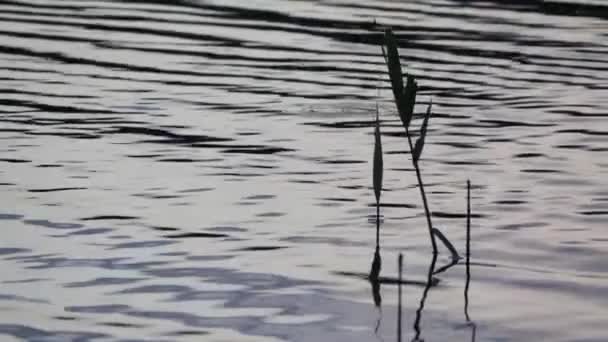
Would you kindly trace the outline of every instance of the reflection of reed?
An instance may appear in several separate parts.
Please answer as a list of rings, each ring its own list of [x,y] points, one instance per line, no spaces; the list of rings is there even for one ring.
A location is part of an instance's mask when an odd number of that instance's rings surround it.
[[[433,274],[436,275],[445,272],[451,268],[459,263],[459,260],[457,259],[451,259],[448,263],[436,269]]]
[[[375,251],[369,276],[368,276],[370,283],[372,287],[372,292],[374,303],[377,307],[381,306],[380,284],[381,284],[379,276],[381,264],[380,248],[378,244]]]
[[[436,285],[436,282],[433,277],[435,267],[437,259],[437,254],[433,254],[432,258],[427,274],[427,278],[426,283],[420,302],[419,306],[416,312],[416,316],[413,327],[415,332],[415,335],[412,341],[424,341],[420,339],[421,332],[420,323],[422,318],[422,314],[427,296],[429,291],[432,286]]]
[[[476,325],[473,321],[469,321],[469,325],[471,328],[471,342],[475,342],[476,340]]]
[[[379,227],[380,223],[379,210],[377,210],[376,224],[376,229],[377,233],[376,238],[376,246],[374,255],[368,279],[370,283],[371,287],[374,304],[379,310],[379,315],[378,320],[376,326],[374,330],[377,335],[378,329],[379,331],[382,315],[381,306],[382,300],[380,292],[381,288],[380,276],[381,264],[381,260],[379,238]],[[379,208],[379,205],[376,206]]]
[[[470,253],[471,231],[471,225],[470,186],[470,181],[467,181],[467,212],[466,216],[467,220],[466,229],[466,279],[464,293],[464,312],[467,323],[471,328],[472,333],[471,337],[471,341],[475,342],[476,336],[476,325],[470,318],[468,307],[469,309],[470,269]],[[414,324],[415,335],[412,341],[424,341],[420,338],[421,334],[420,322],[421,324],[422,314],[427,296],[430,288],[437,284],[437,280],[433,278],[433,275],[439,274],[458,264],[459,258],[452,258],[451,262],[435,270],[437,255],[434,254],[429,267],[427,275],[427,280],[425,288],[423,292],[419,306],[416,312],[416,318]]]
[[[377,201],[376,206],[376,246],[374,255],[368,279],[370,283],[372,291],[372,295],[374,304],[379,310],[379,314],[375,329],[374,330],[375,334],[378,334],[381,322],[382,317],[382,313],[381,306],[382,300],[380,292],[381,288],[380,276],[381,264],[380,245],[379,238],[380,222],[379,201]]]
[[[375,251],[371,267],[370,272],[368,277],[371,282],[379,282],[379,278],[381,269],[381,263],[380,246],[379,235],[378,233],[380,229],[380,222],[379,211],[377,211],[376,222],[376,242]],[[380,207],[377,205],[378,209]]]

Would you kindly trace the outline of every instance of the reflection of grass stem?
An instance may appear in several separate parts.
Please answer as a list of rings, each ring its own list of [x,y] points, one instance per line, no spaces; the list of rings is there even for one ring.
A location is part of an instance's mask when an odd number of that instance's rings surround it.
[[[436,283],[433,278],[433,275],[437,259],[437,254],[433,254],[431,262],[428,269],[427,278],[426,284],[421,298],[419,306],[416,312],[416,318],[414,322],[414,327],[415,335],[412,341],[424,341],[420,339],[421,333],[420,322],[421,324],[422,314],[424,307],[430,288]]]

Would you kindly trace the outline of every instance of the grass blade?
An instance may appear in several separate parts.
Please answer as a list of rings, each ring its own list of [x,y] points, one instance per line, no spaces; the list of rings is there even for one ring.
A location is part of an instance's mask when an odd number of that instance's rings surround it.
[[[433,234],[437,236],[443,243],[450,252],[453,260],[461,259],[456,249],[442,232],[437,228],[433,228]]]
[[[403,95],[400,100],[400,104],[398,104],[399,113],[404,127],[409,128],[409,125],[413,116],[416,97],[417,92],[418,88],[417,83],[413,75],[407,75],[406,87],[403,92]]]
[[[376,104],[376,120],[374,133],[375,137],[375,142],[373,160],[373,183],[374,191],[376,199],[376,203],[379,204],[380,200],[382,186],[383,174],[383,163],[382,148],[380,127],[379,114],[378,104]]]
[[[466,282],[464,286],[464,315],[468,321],[466,322],[471,322],[471,317],[469,317],[469,285],[471,281],[471,181],[467,179],[467,238],[466,263]],[[475,326],[473,323],[473,333],[475,333]]]
[[[429,104],[429,105],[420,130],[420,135],[415,144],[415,146],[412,154],[413,154],[414,161],[416,162],[420,159],[424,144],[427,131],[428,123],[431,113],[432,104]]]
[[[390,29],[385,30],[385,42],[386,48],[382,47],[383,56],[388,67],[389,76],[391,81],[391,85],[397,108],[404,127],[408,127],[412,117],[417,89],[417,85],[413,76],[408,75],[405,90],[403,83],[403,74],[398,51],[398,46],[396,38]]]
[[[386,47],[386,52],[384,48],[382,48],[385,59],[387,64],[393,92],[396,100],[399,102],[398,100],[401,96],[403,91],[403,77],[398,50],[397,43],[396,39],[391,29],[387,29],[384,36],[384,40]]]

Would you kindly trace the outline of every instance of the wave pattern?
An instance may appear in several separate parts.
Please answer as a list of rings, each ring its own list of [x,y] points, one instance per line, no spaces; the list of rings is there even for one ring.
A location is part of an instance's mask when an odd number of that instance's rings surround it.
[[[411,184],[415,184],[381,58],[377,24],[393,27],[398,37],[404,66],[418,77],[421,88],[419,111],[432,100],[435,111],[422,164],[435,220],[459,247],[464,239],[464,184],[469,177],[474,185],[472,310],[482,340],[603,341],[608,269],[604,261],[608,240],[604,227],[608,210],[607,172],[608,6],[601,1],[524,0],[508,1],[417,0],[413,1],[250,1],[74,1],[0,0],[0,186],[3,198],[0,291],[0,334],[24,340],[215,340],[364,341],[394,338],[396,288],[383,288],[384,306],[379,319],[366,283],[343,275],[367,272],[374,247],[371,178],[372,114],[378,101],[384,128],[386,189],[382,204],[385,274],[391,275],[398,251],[406,251],[406,275],[423,280],[429,257],[422,210]],[[447,285],[434,289],[435,301],[426,306],[423,333],[427,340],[463,340],[470,333],[461,323],[461,276],[457,267],[441,275]],[[407,299],[404,318],[414,317],[416,301]],[[420,288],[408,288],[405,299],[420,296]]]

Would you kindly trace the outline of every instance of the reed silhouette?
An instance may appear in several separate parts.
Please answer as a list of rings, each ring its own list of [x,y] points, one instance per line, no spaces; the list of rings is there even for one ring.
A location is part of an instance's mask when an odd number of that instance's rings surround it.
[[[377,284],[379,278],[381,267],[380,244],[380,200],[382,188],[383,172],[383,162],[380,125],[378,103],[376,105],[376,113],[374,133],[374,143],[373,166],[373,185],[376,202],[376,248],[372,264],[369,275],[369,279],[372,283],[376,282]],[[379,292],[379,284],[376,285]]]
[[[381,306],[380,283],[379,278],[382,264],[380,252],[380,200],[382,188],[383,168],[383,163],[381,137],[378,105],[376,102],[376,113],[374,133],[373,177],[373,185],[376,202],[376,242],[375,251],[370,271],[368,278],[371,284],[372,290],[372,294],[374,301],[376,307],[380,308]]]
[[[380,315],[375,330],[377,334],[381,320],[381,284],[396,284],[398,288],[397,329],[397,341],[401,342],[403,337],[402,326],[403,314],[402,307],[403,303],[402,292],[402,285],[411,285],[424,286],[413,324],[414,335],[412,342],[423,342],[421,325],[424,308],[431,288],[436,286],[440,280],[434,276],[446,271],[459,263],[461,258],[457,250],[447,237],[438,228],[433,226],[432,217],[422,179],[422,174],[419,164],[422,154],[427,134],[429,122],[432,112],[432,102],[428,105],[420,128],[418,137],[414,144],[410,130],[410,125],[414,112],[418,87],[415,77],[409,74],[405,74],[405,85],[395,36],[389,28],[384,31],[384,43],[382,51],[388,70],[395,102],[401,122],[405,130],[410,150],[426,218],[430,241],[433,251],[431,260],[427,272],[425,281],[409,281],[404,279],[403,272],[403,254],[399,253],[398,262],[398,278],[384,277],[380,275],[382,266],[380,239],[380,202],[382,190],[383,168],[381,129],[378,104],[376,104],[376,114],[374,128],[373,181],[376,209],[376,229],[375,250],[370,270],[366,278],[371,283],[373,302],[380,311]],[[470,319],[469,310],[470,266],[470,249],[471,231],[470,181],[467,181],[466,268],[466,279],[464,291],[464,312],[467,324],[472,330],[472,342],[476,337],[476,324]],[[437,240],[438,238],[451,254],[451,260],[446,264],[437,268],[438,255]],[[358,275],[354,274],[343,273],[349,275]]]
[[[464,312],[467,324],[471,327],[471,341],[475,342],[476,338],[476,331],[477,327],[475,323],[471,319],[469,313],[469,295],[471,274],[470,269],[470,259],[471,251],[470,253],[471,233],[471,204],[470,206],[471,187],[470,180],[467,180],[467,213],[466,217],[467,221],[466,224],[467,229],[466,238],[466,250],[465,254],[466,258],[465,266],[466,274],[466,279],[464,291]]]
[[[438,250],[436,240],[437,236],[451,253],[454,260],[460,258],[456,249],[439,229],[433,226],[432,219],[432,215],[430,211],[419,164],[425,142],[429,120],[432,114],[432,103],[428,105],[423,121],[420,128],[420,132],[415,144],[412,141],[412,136],[410,132],[410,125],[414,112],[418,87],[415,77],[409,74],[405,75],[406,82],[404,88],[404,76],[401,65],[398,49],[397,41],[391,29],[386,29],[384,33],[384,43],[382,46],[382,51],[387,67],[394,99],[401,122],[405,130],[408,143],[412,158],[412,163],[414,167],[423,204],[429,233],[429,238],[432,246],[433,254],[437,254]]]
[[[374,134],[374,144],[373,167],[373,185],[376,202],[376,206],[377,222],[379,222],[380,214],[380,200],[382,188],[383,172],[383,162],[382,147],[380,127],[379,112],[378,104],[376,102],[376,116]],[[379,225],[378,223],[376,233],[376,244],[379,245]]]
[[[381,289],[381,284],[392,284],[398,286],[397,326],[397,341],[401,342],[403,337],[402,325],[403,317],[403,313],[402,309],[403,305],[402,286],[407,285],[421,286],[423,289],[419,304],[416,310],[415,317],[413,324],[414,336],[411,342],[421,342],[425,340],[422,337],[422,321],[425,305],[431,289],[439,284],[440,279],[435,276],[446,271],[459,263],[463,259],[457,259],[453,258],[446,264],[437,268],[438,254],[432,254],[431,260],[427,271],[425,281],[405,280],[403,274],[403,254],[400,253],[398,259],[398,278],[384,276],[380,276],[381,258],[381,251],[378,239],[377,242],[370,272],[367,278],[371,284],[373,301],[376,307],[380,310],[380,315],[374,330],[377,335],[379,330],[382,317],[381,304],[382,306]],[[471,220],[470,191],[471,187],[470,181],[467,181],[466,238],[466,252],[465,257],[466,274],[464,290],[464,312],[467,325],[471,330],[471,341],[476,341],[476,332],[477,326],[471,319],[469,313],[469,295],[471,275],[470,270]],[[377,212],[376,228],[379,232],[380,226],[379,213]],[[355,274],[343,273],[350,275],[357,275]]]
[[[398,257],[398,281],[399,279],[398,288],[398,300],[397,323],[397,338],[398,342],[402,342],[402,280],[403,260],[403,256],[401,252]]]
[[[467,180],[467,221],[466,228],[467,226],[466,241],[466,254],[465,252],[466,260],[466,280],[464,292],[464,310],[465,316],[467,321],[470,321],[469,311],[468,313],[469,299],[468,295],[470,284],[470,237],[471,239],[470,230],[471,217],[470,202],[470,180]]]

